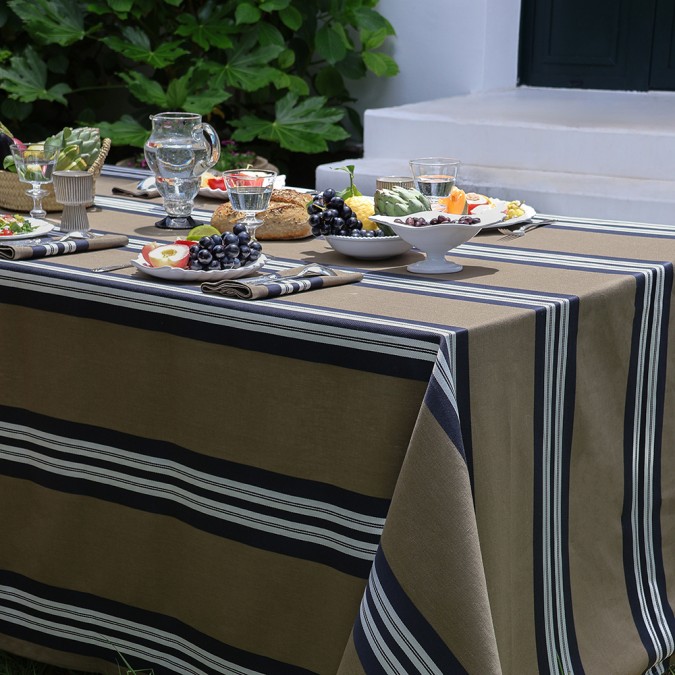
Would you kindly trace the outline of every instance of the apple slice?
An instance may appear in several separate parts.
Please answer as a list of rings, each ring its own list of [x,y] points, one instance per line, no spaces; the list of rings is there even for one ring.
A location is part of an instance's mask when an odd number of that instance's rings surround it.
[[[141,252],[141,256],[150,264],[152,264],[150,260],[149,255],[150,251],[160,246],[159,242],[152,242],[143,246]]]
[[[164,245],[159,245],[148,252],[148,258],[149,262],[152,267],[161,267],[165,266],[183,268],[188,266],[190,251],[188,246],[181,244],[166,244]]]

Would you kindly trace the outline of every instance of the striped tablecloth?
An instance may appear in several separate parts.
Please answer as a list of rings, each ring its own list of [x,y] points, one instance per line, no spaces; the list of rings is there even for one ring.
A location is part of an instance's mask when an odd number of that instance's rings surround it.
[[[154,223],[162,215],[161,202],[111,197],[111,185],[129,186],[130,179],[103,176],[91,222],[96,231],[129,235],[129,246],[41,260],[0,263],[0,648],[56,664],[117,674],[117,651],[134,667],[181,674],[365,673],[634,675],[665,672],[674,649],[673,589],[675,585],[675,361],[668,349],[675,325],[671,318],[675,226],[564,218],[510,242],[485,232],[451,253],[464,271],[437,277],[412,275],[405,268],[419,253],[376,263],[346,259],[319,240],[265,243],[269,270],[283,270],[311,260],[365,273],[360,283],[254,303],[206,295],[196,286],[167,283],[131,269],[93,275],[92,267],[128,261],[146,241],[168,238]],[[207,220],[216,203],[200,200],[195,215]]]

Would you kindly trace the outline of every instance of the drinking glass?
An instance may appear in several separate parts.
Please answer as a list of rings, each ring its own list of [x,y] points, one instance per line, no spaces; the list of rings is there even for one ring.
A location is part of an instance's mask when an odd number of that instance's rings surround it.
[[[201,115],[195,113],[177,112],[166,112],[150,116],[153,131],[144,146],[145,159],[154,174],[157,189],[162,197],[167,217],[156,223],[157,227],[169,229],[190,229],[196,224],[191,216],[194,200],[200,188],[201,175],[215,164],[220,156],[220,142],[216,133],[212,126],[203,122]]]
[[[251,236],[251,241],[256,241],[255,232],[263,222],[256,218],[256,214],[268,208],[277,172],[268,170],[235,170],[223,171],[223,176],[229,199],[233,210],[244,213],[244,218],[238,222],[244,225]]]
[[[460,161],[456,159],[439,157],[413,159],[409,163],[416,188],[423,194],[428,197],[433,210],[437,210],[440,198],[449,196],[455,184]]]
[[[42,143],[33,143],[25,145],[12,144],[10,148],[20,181],[32,185],[25,193],[33,199],[33,207],[30,211],[30,216],[36,218],[45,218],[46,212],[42,206],[42,199],[50,193],[42,187],[52,182],[52,177],[59,151],[59,146]]]

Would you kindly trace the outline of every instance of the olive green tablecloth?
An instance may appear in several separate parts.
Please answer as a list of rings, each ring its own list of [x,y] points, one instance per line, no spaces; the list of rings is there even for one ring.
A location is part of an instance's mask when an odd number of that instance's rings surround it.
[[[129,261],[146,241],[171,237],[153,226],[162,214],[160,202],[110,197],[111,186],[130,182],[102,177],[91,223],[96,231],[128,235],[126,246],[38,260],[0,261],[0,648],[52,663],[116,673],[116,649],[135,667],[161,673],[414,673],[634,675],[665,672],[673,650],[675,565],[675,440],[672,293],[675,227],[562,218],[515,241],[499,241],[499,234],[485,232],[448,255],[465,269],[453,275],[419,276],[405,271],[418,252],[375,263],[343,258],[322,240],[264,243],[270,272],[313,261],[365,273],[361,282],[258,302],[206,295],[197,286],[165,282],[131,269],[93,275],[91,267]],[[197,215],[207,216],[217,203],[198,200]]]

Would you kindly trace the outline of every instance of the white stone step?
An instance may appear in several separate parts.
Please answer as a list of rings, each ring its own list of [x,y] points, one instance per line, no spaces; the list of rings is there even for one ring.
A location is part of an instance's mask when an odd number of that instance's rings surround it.
[[[473,191],[504,199],[520,199],[531,205],[540,213],[639,222],[649,222],[675,225],[675,181],[617,177],[587,174],[463,165],[458,186],[468,191]],[[378,176],[395,175],[409,175],[407,161],[393,158],[355,159],[318,167],[316,174],[316,188],[321,190],[331,187],[340,190],[348,186],[348,175],[334,168],[348,164],[355,164],[355,183],[362,193],[372,195],[375,189],[375,181]]]
[[[513,90],[472,94],[390,108],[366,111],[364,118],[364,156],[368,158],[443,156],[456,157],[469,165],[525,169],[540,168],[562,172],[660,179],[675,176],[675,93],[609,92],[518,88]]]
[[[543,213],[666,223],[675,223],[675,92],[609,92],[518,87],[512,90],[479,93],[365,112],[364,158],[317,167],[316,188],[343,187],[349,182],[345,173],[331,168],[355,163],[358,187],[366,194],[373,193],[377,175],[410,175],[408,161],[412,157],[453,156],[463,161],[457,181],[460,187],[497,197],[522,199]]]

